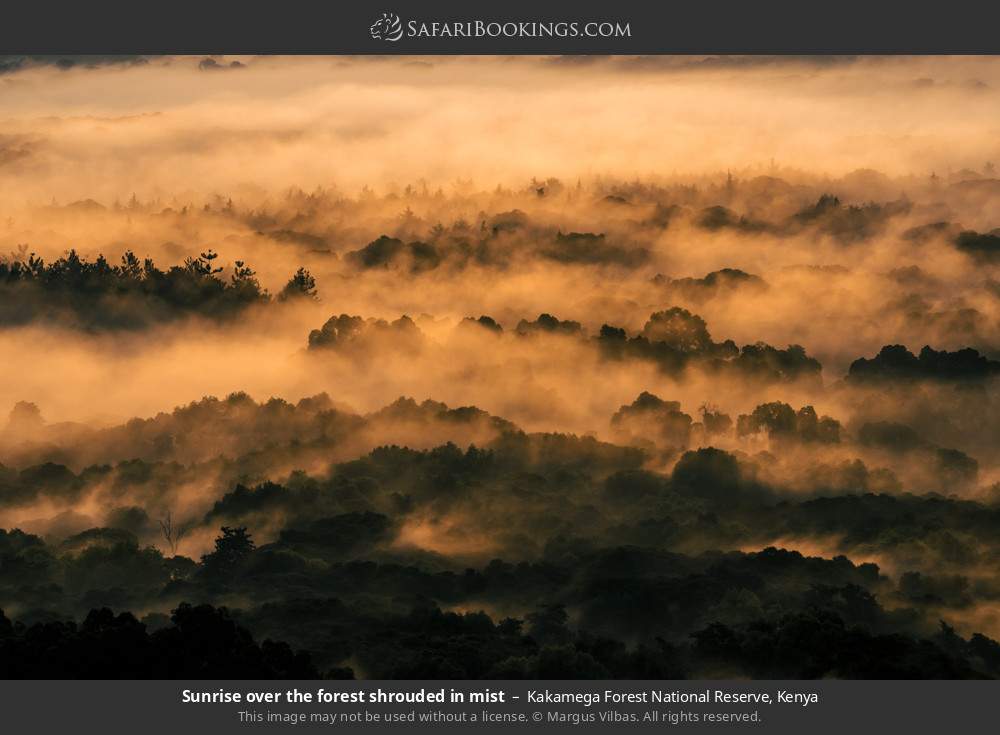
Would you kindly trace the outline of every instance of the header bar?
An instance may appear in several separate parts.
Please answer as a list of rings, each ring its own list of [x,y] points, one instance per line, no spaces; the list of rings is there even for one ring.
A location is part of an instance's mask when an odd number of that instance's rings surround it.
[[[147,3],[117,0],[98,2],[37,2],[9,4],[0,23],[0,55],[49,54],[61,55],[120,54],[820,54],[1000,54],[1000,4],[958,0],[945,4],[916,0],[842,0],[833,3],[802,0],[634,0],[554,2],[511,0],[490,3],[453,0],[388,0],[347,2],[330,0],[239,1]]]

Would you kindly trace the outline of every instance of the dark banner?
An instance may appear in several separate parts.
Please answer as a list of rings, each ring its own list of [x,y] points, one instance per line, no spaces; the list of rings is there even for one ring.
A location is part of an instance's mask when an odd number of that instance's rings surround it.
[[[621,0],[617,2],[536,2],[472,3],[449,0],[338,3],[295,0],[278,3],[225,1],[209,3],[41,2],[8,6],[0,30],[0,53],[13,54],[559,54],[747,53],[758,54],[831,54],[860,53],[979,54],[1000,52],[999,9],[992,3],[864,2],[813,3],[789,0],[707,0],[699,2]]]
[[[13,682],[3,685],[3,722],[8,732],[73,732],[83,723],[107,735],[142,733],[212,732],[218,735],[241,732],[473,732],[540,733],[586,728],[587,733],[642,733],[672,731],[707,733],[753,731],[778,735],[797,733],[841,735],[846,732],[987,732],[994,726],[996,684],[989,682],[837,682],[736,682],[608,681],[472,682],[454,681],[364,682],[267,682],[263,681],[165,682]]]

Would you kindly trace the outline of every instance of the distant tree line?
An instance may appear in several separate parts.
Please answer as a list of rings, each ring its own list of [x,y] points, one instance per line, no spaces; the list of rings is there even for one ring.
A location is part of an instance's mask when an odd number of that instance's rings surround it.
[[[256,304],[316,297],[316,282],[307,270],[300,267],[274,299],[261,285],[254,270],[243,261],[235,260],[228,280],[220,276],[224,269],[217,265],[218,254],[211,250],[162,271],[149,259],[141,260],[131,251],[125,251],[118,265],[111,265],[102,254],[93,260],[82,259],[74,249],[49,264],[33,254],[0,260],[0,325],[18,325],[40,320],[93,329],[117,329],[140,328],[153,323],[195,315],[215,320],[225,320]]]

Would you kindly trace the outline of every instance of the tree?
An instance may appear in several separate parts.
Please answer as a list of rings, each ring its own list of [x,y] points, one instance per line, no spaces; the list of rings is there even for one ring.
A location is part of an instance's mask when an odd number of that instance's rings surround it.
[[[315,279],[311,276],[310,272],[301,266],[289,280],[279,294],[279,300],[284,301],[303,298],[316,299],[317,295]]]
[[[642,330],[642,335],[652,342],[662,342],[674,349],[684,352],[699,352],[711,349],[713,344],[705,321],[699,316],[679,307],[673,307],[669,310],[653,313]]]
[[[211,578],[223,579],[234,573],[254,550],[256,547],[246,527],[231,527],[221,526],[222,535],[216,538],[214,551],[202,557],[202,563],[205,571]]]
[[[183,526],[179,527],[173,524],[172,519],[171,512],[168,510],[164,519],[159,520],[159,524],[163,535],[168,545],[172,556],[176,556],[178,547],[181,539],[186,534],[187,528]]]
[[[218,258],[218,254],[210,249],[202,254],[196,259],[189,257],[185,260],[185,267],[194,274],[205,276],[210,276],[221,272],[224,269],[215,266],[213,261]]]
[[[24,401],[18,401],[10,412],[7,427],[9,431],[17,432],[22,434],[34,432],[43,427],[45,422],[37,405],[33,403]]]

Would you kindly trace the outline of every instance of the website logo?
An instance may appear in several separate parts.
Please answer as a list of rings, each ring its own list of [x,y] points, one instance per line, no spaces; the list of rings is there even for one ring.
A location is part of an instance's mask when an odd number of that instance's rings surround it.
[[[370,26],[370,34],[373,39],[394,42],[399,40],[403,34],[403,29],[401,21],[398,15],[391,13],[383,13],[380,19]]]
[[[369,29],[372,40],[394,43],[404,37],[420,39],[449,38],[490,39],[505,38],[552,39],[571,38],[631,38],[631,27],[629,21],[579,21],[575,20],[535,21],[487,21],[482,19],[442,21],[411,19],[404,25],[396,13],[385,12]]]

